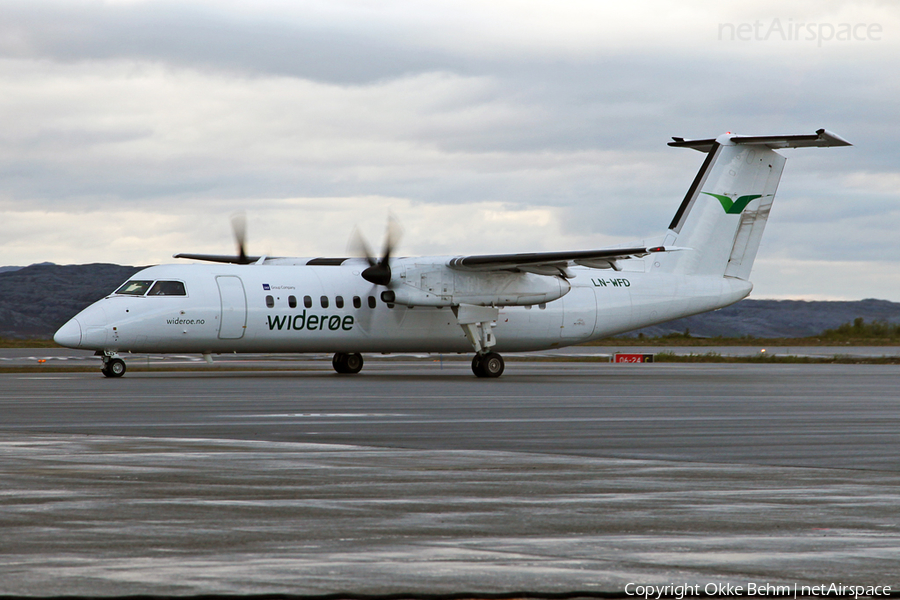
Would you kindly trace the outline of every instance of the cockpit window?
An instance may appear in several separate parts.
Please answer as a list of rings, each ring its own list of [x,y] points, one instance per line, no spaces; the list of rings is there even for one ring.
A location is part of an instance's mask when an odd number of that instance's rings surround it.
[[[130,280],[123,285],[114,293],[119,294],[140,296],[147,292],[147,291],[153,283],[153,281],[135,280]]]
[[[162,281],[162,280],[155,283],[147,294],[149,296],[186,296],[186,291],[184,283],[180,281]]]

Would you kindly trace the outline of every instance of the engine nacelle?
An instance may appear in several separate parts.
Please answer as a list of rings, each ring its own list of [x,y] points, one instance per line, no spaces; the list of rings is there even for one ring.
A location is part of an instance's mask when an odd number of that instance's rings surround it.
[[[398,279],[393,281],[393,288],[382,293],[382,301],[410,306],[448,307],[462,304],[486,306],[518,306],[539,304],[553,301],[562,297],[571,289],[570,283],[561,277],[542,276],[530,273],[519,273],[500,271],[481,272],[456,270],[436,265],[412,265],[406,269]]]

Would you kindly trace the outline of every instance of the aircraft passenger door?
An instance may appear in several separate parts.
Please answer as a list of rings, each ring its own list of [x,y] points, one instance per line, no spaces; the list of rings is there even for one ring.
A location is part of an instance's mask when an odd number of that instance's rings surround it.
[[[241,279],[236,276],[217,276],[216,280],[219,288],[221,303],[220,325],[218,337],[222,339],[238,339],[243,337],[246,328],[247,316],[247,302],[244,288]]]
[[[597,311],[596,297],[593,289],[588,287],[574,287],[561,299],[563,306],[563,322],[561,330],[561,338],[569,339],[578,338],[587,338],[592,334],[596,323]]]

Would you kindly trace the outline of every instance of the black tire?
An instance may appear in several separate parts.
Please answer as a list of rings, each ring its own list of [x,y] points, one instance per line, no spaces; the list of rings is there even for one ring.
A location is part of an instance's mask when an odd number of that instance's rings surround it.
[[[473,358],[471,367],[474,374],[479,378],[487,376],[483,369],[483,356],[477,353]]]
[[[105,367],[101,369],[101,372],[104,376],[114,378],[122,377],[126,371],[126,365],[124,361],[117,358],[113,358],[106,363]]]
[[[483,356],[481,362],[481,370],[484,374],[483,377],[492,378],[496,378],[501,376],[505,367],[505,362],[500,354],[492,352]]]
[[[338,374],[355,374],[360,372],[364,363],[362,356],[358,353],[336,353],[334,356],[332,361],[333,367]]]
[[[355,374],[361,371],[364,363],[363,358],[360,353],[349,353],[351,354],[346,354],[344,359],[345,373],[350,374]]]

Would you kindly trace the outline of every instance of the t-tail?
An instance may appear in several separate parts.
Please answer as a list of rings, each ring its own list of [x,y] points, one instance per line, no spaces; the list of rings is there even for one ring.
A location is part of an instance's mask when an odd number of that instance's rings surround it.
[[[665,239],[665,247],[677,246],[685,250],[667,255],[662,270],[682,274],[722,276],[748,280],[786,160],[774,149],[812,147],[851,146],[849,142],[826,130],[820,129],[813,135],[744,136],[724,134],[715,139],[691,140],[676,138],[668,146],[692,148],[708,154],[671,223]]]

